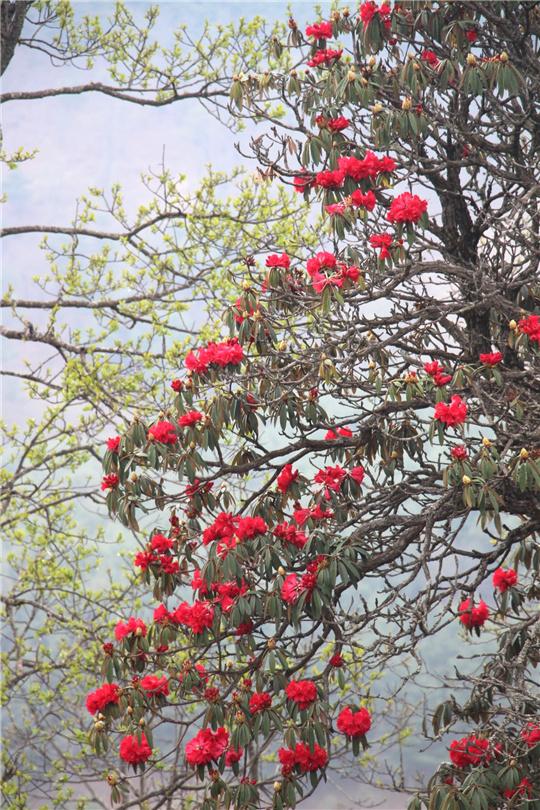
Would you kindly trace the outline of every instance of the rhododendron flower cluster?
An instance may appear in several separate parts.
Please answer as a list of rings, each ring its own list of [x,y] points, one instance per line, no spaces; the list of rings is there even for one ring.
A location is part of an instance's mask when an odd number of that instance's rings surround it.
[[[490,353],[479,354],[479,358],[480,362],[488,366],[494,366],[500,364],[502,361],[503,357],[501,352],[494,352]]]
[[[540,724],[530,722],[521,730],[520,735],[523,740],[529,748],[533,748],[540,743]]]
[[[219,759],[225,752],[229,745],[229,733],[223,726],[214,731],[208,728],[203,729],[191,740],[186,744],[185,751],[186,761],[193,766],[206,765]]]
[[[300,549],[304,547],[308,540],[308,539],[304,532],[300,531],[294,526],[291,524],[283,523],[276,526],[273,531],[273,535],[279,539]]]
[[[277,485],[278,489],[281,493],[285,494],[298,477],[299,473],[298,471],[293,471],[292,463],[288,463],[283,468],[277,478]]]
[[[186,602],[181,603],[174,612],[174,620],[178,623],[189,628],[195,634],[201,634],[207,629],[211,628],[214,620],[214,606],[208,602],[196,600],[191,606]]]
[[[317,51],[307,63],[308,67],[329,67],[339,60],[343,53],[342,49],[337,50],[335,49],[322,49]]]
[[[391,12],[391,8],[389,4],[385,2],[379,6],[372,0],[368,0],[361,4],[359,10],[361,19],[365,27],[368,26],[377,14],[385,28],[390,28],[391,23],[390,18]]]
[[[307,26],[305,31],[306,37],[313,37],[317,39],[328,39],[333,37],[333,27],[331,21],[324,21]]]
[[[138,765],[146,762],[152,754],[152,750],[144,733],[142,732],[140,742],[135,735],[129,735],[123,738],[120,744],[119,751],[120,758],[132,765]]]
[[[513,569],[504,569],[501,566],[494,571],[492,578],[493,586],[502,593],[515,585],[516,585],[518,579],[517,572]]]
[[[459,619],[462,624],[469,629],[482,627],[485,623],[489,616],[489,609],[485,602],[481,599],[476,606],[471,598],[465,598],[460,604],[458,609]]]
[[[532,314],[519,320],[518,324],[518,328],[521,333],[526,334],[531,342],[535,342],[540,344],[540,315]]]
[[[101,483],[101,490],[103,491],[115,489],[119,484],[119,478],[117,474],[112,473],[104,476]]]
[[[105,683],[100,687],[87,695],[86,702],[86,708],[92,716],[98,712],[103,712],[109,705],[118,703],[120,696],[120,689],[118,685],[114,683]]]
[[[212,367],[217,367],[222,368],[238,366],[244,360],[244,350],[237,338],[232,338],[220,343],[210,343],[205,347],[190,351],[187,355],[184,362],[187,369],[198,374],[204,374]]]
[[[118,436],[107,439],[107,449],[112,453],[118,453],[121,440],[121,436]]]
[[[361,708],[355,711],[350,707],[346,707],[339,713],[336,724],[339,731],[351,738],[364,736],[371,727],[371,715],[367,709]]]
[[[435,407],[434,418],[448,426],[456,426],[464,423],[467,416],[467,405],[459,395],[452,395],[450,403],[438,402]]]
[[[458,740],[454,740],[450,745],[449,753],[451,762],[459,768],[463,768],[472,765],[479,765],[485,762],[489,755],[489,740],[480,738],[471,735]]]
[[[188,412],[184,414],[178,419],[178,423],[180,427],[191,427],[199,422],[204,419],[204,415],[198,411],[194,410]]]
[[[388,221],[392,223],[417,223],[427,210],[427,201],[422,199],[416,195],[413,195],[409,192],[405,192],[392,200],[387,216]]]
[[[444,386],[452,380],[452,375],[446,373],[444,367],[442,366],[436,361],[425,363],[423,367],[425,372],[432,378],[434,384],[439,387]]]
[[[256,692],[250,697],[249,704],[250,713],[255,714],[264,711],[270,708],[272,704],[272,697],[269,693],[263,692],[258,693]]]
[[[177,441],[177,434],[174,425],[168,421],[159,421],[148,430],[148,438],[163,444],[174,445]]]
[[[147,627],[142,619],[134,617],[130,617],[127,622],[119,621],[115,628],[115,637],[117,640],[121,640],[128,636],[146,636],[147,632]]]
[[[288,699],[296,703],[301,710],[304,710],[308,708],[317,700],[318,695],[316,686],[314,682],[310,680],[302,680],[298,681],[291,681],[287,686],[285,690]]]
[[[279,759],[282,766],[282,773],[289,776],[295,767],[302,773],[311,772],[324,768],[328,762],[328,752],[316,743],[315,743],[312,749],[304,743],[298,742],[294,749],[289,749],[281,748],[278,752]]]
[[[141,688],[148,696],[157,695],[167,696],[169,693],[169,684],[168,679],[165,675],[161,676],[153,675],[148,675],[139,680],[139,685]]]

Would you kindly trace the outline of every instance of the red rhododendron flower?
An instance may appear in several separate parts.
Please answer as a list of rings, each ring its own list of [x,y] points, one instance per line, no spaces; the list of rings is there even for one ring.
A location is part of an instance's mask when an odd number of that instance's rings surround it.
[[[371,190],[365,193],[363,193],[360,189],[356,189],[350,196],[351,204],[355,207],[362,207],[369,211],[373,210],[376,204],[376,199],[375,194]]]
[[[518,323],[518,327],[520,331],[528,336],[530,341],[540,343],[540,316],[533,314],[521,319]]]
[[[295,680],[289,682],[285,690],[288,699],[296,703],[301,710],[305,710],[317,700],[318,695],[316,686],[314,682],[310,680],[293,681]]]
[[[351,469],[348,474],[358,485],[361,485],[364,479],[365,475],[365,471],[363,466],[359,465]]]
[[[306,744],[299,742],[294,749],[289,749],[281,748],[278,752],[279,759],[282,766],[282,774],[289,775],[295,766],[303,773],[311,772],[324,767],[328,762],[328,752],[316,743],[312,749]]]
[[[309,259],[306,264],[306,271],[311,278],[315,273],[325,269],[328,270],[334,270],[337,266],[337,259],[334,254],[326,252],[318,252],[315,257]]]
[[[520,735],[528,747],[531,748],[537,745],[540,741],[540,724],[530,722],[521,730]]]
[[[343,171],[338,170],[332,171],[326,170],[316,174],[315,183],[319,188],[331,189],[340,188],[343,184],[345,176]]]
[[[144,571],[152,564],[156,562],[158,558],[152,552],[145,551],[136,553],[134,560],[134,565]]]
[[[181,416],[178,420],[179,426],[183,427],[192,426],[203,419],[203,413],[193,410]]]
[[[294,177],[293,182],[293,187],[297,193],[303,193],[308,190],[313,186],[314,178],[312,175],[302,174]]]
[[[159,624],[163,624],[173,619],[172,615],[162,603],[156,608],[154,609],[153,618],[154,623]]]
[[[247,517],[239,518],[236,530],[236,534],[239,540],[248,540],[253,538],[268,531],[268,527],[264,520],[260,517],[256,516],[257,517]]]
[[[153,535],[150,542],[150,546],[153,551],[157,551],[159,553],[163,553],[173,548],[174,542],[162,534],[158,533]]]
[[[365,27],[367,27],[373,18],[378,14],[386,28],[388,28],[390,23],[389,17],[391,13],[391,9],[388,3],[384,3],[379,7],[373,0],[369,0],[361,4],[359,9],[360,13],[360,17]]]
[[[387,216],[387,220],[392,223],[412,222],[417,223],[427,209],[427,201],[422,199],[416,195],[413,195],[409,192],[404,192],[394,199],[391,204]]]
[[[338,465],[334,466],[329,466],[318,472],[314,478],[314,482],[323,485],[323,490],[326,498],[330,498],[330,491],[338,492],[341,487],[343,481],[347,474],[345,470]]]
[[[338,651],[331,656],[329,660],[329,665],[335,668],[340,668],[344,665],[345,661],[341,654]]]
[[[333,513],[332,510],[324,510],[318,503],[317,506],[305,509],[301,508],[294,510],[294,518],[298,525],[302,526],[306,523],[308,519],[321,520],[333,517]]]
[[[184,363],[187,369],[200,374],[207,372],[211,365],[223,368],[240,364],[244,358],[243,348],[238,342],[238,338],[231,338],[221,343],[211,343],[194,351],[190,351],[186,357]]]
[[[110,452],[114,453],[118,453],[121,440],[121,436],[118,436],[107,439],[107,447]]]
[[[174,445],[177,441],[177,436],[174,425],[168,421],[159,421],[148,430],[148,438],[163,444]]]
[[[115,637],[118,641],[129,635],[146,636],[147,628],[143,620],[135,617],[130,617],[127,622],[119,621],[115,628]]]
[[[460,396],[454,395],[449,403],[440,402],[436,404],[434,414],[435,419],[449,426],[453,426],[461,424],[465,421],[467,414],[467,406]]]
[[[458,445],[460,446],[453,447],[451,451],[451,455],[454,459],[463,461],[468,458],[468,453],[467,448],[463,445]]]
[[[306,64],[310,67],[330,66],[340,59],[342,55],[343,50],[322,49],[324,50],[318,50],[314,55]]]
[[[295,604],[298,600],[303,591],[301,582],[297,574],[293,573],[287,576],[282,584],[281,593],[281,599],[288,604]]]
[[[119,482],[119,476],[113,473],[104,476],[101,483],[101,490],[104,491],[108,489],[114,489],[118,486]]]
[[[434,70],[441,64],[435,53],[431,50],[426,49],[422,52],[420,56],[421,60],[427,62]]]
[[[287,253],[282,253],[281,255],[273,254],[268,256],[266,260],[266,267],[271,268],[275,268],[290,269],[290,258]]]
[[[315,23],[306,27],[306,37],[313,37],[319,39],[327,39],[332,38],[333,34],[333,29],[332,22],[328,21],[322,22]]]
[[[503,357],[501,352],[493,352],[491,353],[479,354],[479,361],[485,365],[494,366],[498,364],[502,361]]]
[[[424,369],[428,375],[430,375],[435,385],[442,387],[452,380],[452,375],[445,373],[444,367],[440,366],[437,360],[424,364]]]
[[[148,696],[155,695],[162,695],[167,696],[169,693],[169,683],[167,678],[165,675],[161,676],[153,675],[147,675],[140,680],[139,683],[140,687],[145,691]]]
[[[361,708],[357,711],[353,711],[352,707],[347,707],[339,713],[337,720],[337,729],[350,738],[364,736],[371,727],[371,716],[367,709]]]
[[[374,234],[369,238],[369,243],[372,247],[380,249],[379,258],[382,261],[390,257],[390,253],[389,249],[393,242],[393,235],[386,233]]]
[[[250,619],[239,624],[235,631],[235,635],[239,637],[244,635],[248,635],[252,632],[254,628],[254,624]]]
[[[185,749],[186,759],[191,766],[205,765],[221,757],[228,747],[229,743],[229,733],[223,726],[214,731],[208,728],[203,729],[191,740],[187,744]]]
[[[173,379],[171,383],[171,388],[176,392],[180,392],[183,388],[183,382],[179,379]]]
[[[325,440],[334,440],[340,437],[352,437],[353,433],[351,429],[344,427],[340,427],[335,430],[331,429],[326,432],[325,436]]]
[[[466,36],[467,40],[471,43],[473,43],[477,40],[478,36],[477,30],[473,28],[466,31]]]
[[[272,697],[269,693],[263,692],[260,693],[256,692],[251,696],[249,703],[249,709],[252,714],[263,711],[271,707],[272,703]]]
[[[189,627],[194,634],[199,634],[203,633],[205,629],[211,628],[214,620],[214,606],[208,603],[196,600],[191,606],[186,602],[181,603],[176,609],[173,614],[175,621],[182,625]]]
[[[244,753],[244,749],[240,746],[238,749],[230,748],[226,751],[225,758],[225,763],[226,767],[230,767],[234,764],[240,761]]]
[[[332,119],[327,119],[326,125],[328,129],[334,132],[338,132],[342,131],[348,127],[350,123],[348,119],[343,116],[339,116]]]
[[[280,748],[278,751],[278,755],[280,762],[282,766],[282,771],[283,775],[289,775],[297,763],[295,752],[294,750],[285,748]]]
[[[238,518],[235,517],[230,513],[223,512],[218,515],[213,524],[203,531],[203,543],[205,546],[216,540],[221,540],[232,537],[235,534],[238,522]]]
[[[325,205],[325,210],[328,214],[332,216],[339,215],[343,215],[346,209],[345,203],[336,203],[332,204]]]
[[[298,548],[303,548],[307,542],[307,538],[305,534],[297,529],[291,524],[283,523],[277,525],[273,531],[274,536]]]
[[[120,687],[114,683],[105,683],[93,692],[89,693],[86,698],[86,708],[92,716],[98,711],[102,712],[105,708],[111,704],[117,704],[120,697]]]
[[[518,577],[517,572],[513,569],[504,569],[501,566],[494,571],[492,578],[493,586],[503,594],[507,589],[516,585]]]
[[[119,747],[119,756],[126,762],[133,765],[144,763],[150,758],[152,751],[146,737],[143,733],[139,744],[137,736],[129,735],[123,738]]]
[[[520,780],[520,781],[516,788],[511,789],[511,788],[504,790],[503,794],[505,798],[511,799],[515,795],[521,796],[525,796],[529,798],[533,798],[533,794],[532,792],[533,786],[530,780],[526,776]]]
[[[450,745],[449,753],[451,762],[458,767],[465,767],[469,765],[478,765],[483,763],[486,759],[488,755],[489,743],[487,739],[478,738],[473,735],[458,740],[454,740]]]
[[[162,555],[160,558],[160,564],[162,573],[172,575],[178,573],[179,569],[179,562],[171,557],[170,556]]]
[[[279,491],[284,494],[294,482],[298,478],[299,472],[297,471],[293,471],[292,464],[288,462],[282,469],[280,473],[277,478],[277,486]]]
[[[458,609],[459,619],[462,624],[468,628],[482,627],[488,618],[489,616],[489,609],[483,600],[480,600],[476,607],[470,598],[467,598],[461,602]]]

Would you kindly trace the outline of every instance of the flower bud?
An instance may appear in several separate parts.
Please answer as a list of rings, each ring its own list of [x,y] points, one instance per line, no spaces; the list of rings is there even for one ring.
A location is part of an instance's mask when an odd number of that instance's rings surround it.
[[[96,721],[94,725],[94,729],[98,732],[102,731],[105,727],[105,723],[102,721]]]
[[[144,718],[140,718],[139,722],[139,726],[144,727],[146,723],[145,719]]]
[[[243,723],[245,719],[245,714],[241,711],[237,711],[235,715],[235,719],[236,723],[241,724]]]
[[[463,485],[467,486],[471,484],[472,483],[472,479],[468,476],[467,475],[463,475],[462,480]]]
[[[280,792],[282,788],[282,783],[278,781],[276,781],[273,786],[275,792]]]
[[[349,82],[355,81],[357,77],[357,75],[354,69],[355,68],[352,68],[348,70],[347,77]]]
[[[286,351],[287,347],[287,343],[284,339],[277,344],[277,347],[278,351],[282,352]]]
[[[466,61],[469,66],[474,66],[477,64],[477,60],[475,55],[471,53],[469,53],[466,58]]]
[[[499,58],[501,62],[505,63],[509,61],[509,56],[507,52],[505,51],[504,51],[501,53]]]
[[[286,572],[283,566],[279,566],[277,573],[281,576],[285,576]]]
[[[268,649],[273,650],[276,648],[276,642],[275,638],[270,638],[267,643],[267,645]]]
[[[529,457],[529,453],[527,449],[526,448],[522,448],[520,451],[520,458],[521,460],[525,460]]]
[[[403,99],[402,104],[402,110],[407,111],[411,109],[412,105],[412,101],[410,97],[407,97]]]
[[[143,635],[143,631],[141,627],[137,627],[135,631],[135,636],[140,637]]]
[[[119,779],[118,775],[114,772],[109,772],[107,775],[106,779],[108,783],[110,786],[114,786],[118,784],[119,780]]]
[[[517,328],[517,324],[515,320],[513,318],[509,323],[508,325],[510,330],[515,331]]]
[[[482,440],[482,442],[483,446],[487,448],[492,446],[492,443],[489,438],[485,437]]]
[[[246,291],[250,289],[251,288],[251,284],[249,280],[244,280],[242,284],[242,289]]]
[[[371,110],[373,114],[377,114],[383,111],[383,106],[381,103],[377,103],[371,107]]]

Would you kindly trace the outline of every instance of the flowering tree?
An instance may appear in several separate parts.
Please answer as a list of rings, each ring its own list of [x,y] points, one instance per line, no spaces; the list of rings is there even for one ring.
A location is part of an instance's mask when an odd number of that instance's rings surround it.
[[[124,617],[103,650],[103,683],[87,698],[96,750],[114,743],[125,772],[110,771],[113,800],[129,806],[133,774],[144,770],[147,781],[162,767],[182,776],[148,796],[182,803],[182,790],[198,791],[197,807],[292,807],[324,778],[332,763],[377,740],[384,708],[362,679],[353,686],[360,666],[369,673],[418,650],[422,640],[444,632],[460,633],[474,656],[479,636],[493,637],[480,669],[464,680],[466,699],[449,698],[432,712],[436,737],[458,723],[469,731],[450,740],[448,757],[410,805],[474,810],[539,805],[540,726],[533,671],[539,657],[538,615],[539,437],[538,378],[538,160],[539,22],[536,3],[402,3],[392,7],[365,1],[355,13],[345,10],[304,30],[291,18],[288,43],[273,39],[271,49],[289,48],[299,63],[290,73],[235,77],[230,92],[239,115],[260,118],[271,94],[284,100],[290,116],[252,144],[263,173],[293,184],[310,205],[322,206],[328,225],[317,251],[282,244],[280,252],[253,259],[238,280],[238,299],[224,316],[228,334],[190,350],[172,384],[175,395],[149,422],[137,418],[107,445],[102,485],[112,514],[136,532],[141,543],[133,562],[157,600],[153,615]],[[190,727],[178,719],[179,706],[194,709]],[[191,584],[192,595],[185,599],[179,588]]]

